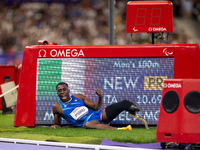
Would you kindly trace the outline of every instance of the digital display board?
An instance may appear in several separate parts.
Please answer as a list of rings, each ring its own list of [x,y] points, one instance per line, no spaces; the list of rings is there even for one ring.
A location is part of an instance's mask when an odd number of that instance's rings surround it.
[[[131,1],[127,3],[126,24],[126,31],[131,33],[132,32],[173,32],[173,9],[172,2],[168,1]]]
[[[94,90],[97,88],[101,89],[103,94],[103,108],[111,104],[116,103],[125,99],[133,102],[138,105],[141,110],[138,115],[144,118],[150,124],[157,124],[163,84],[164,79],[174,78],[174,57],[162,58],[147,58],[141,57],[139,58],[66,58],[60,59],[56,58],[52,59],[47,58],[45,59],[38,59],[37,83],[36,106],[36,124],[52,124],[53,118],[52,106],[59,100],[55,88],[56,84],[62,81],[67,82],[70,88],[71,94],[75,94],[80,93],[85,95],[90,100],[96,102],[99,98],[94,94]],[[141,124],[141,121],[129,115],[128,112],[123,112],[110,123],[115,124]],[[63,121],[66,125],[68,123]]]
[[[165,79],[176,79],[181,78],[185,79],[190,78],[200,78],[200,55],[199,46],[196,44],[157,44],[153,45],[106,45],[86,46],[46,45],[27,46],[24,50],[18,96],[15,115],[14,126],[33,126],[38,125],[53,124],[53,118],[52,107],[58,100],[56,89],[56,85],[61,81],[68,82],[71,94],[81,93],[88,97],[90,100],[95,102],[98,98],[94,92],[94,90],[98,88],[102,90],[104,96],[102,108],[125,99],[129,100],[135,103],[140,107],[141,111],[137,114],[145,119],[147,123],[156,125],[158,120],[159,108],[161,99],[163,83]],[[133,117],[126,112],[122,112],[116,119],[111,122],[113,124],[143,124],[143,122]],[[62,120],[62,124],[68,124],[66,121]]]

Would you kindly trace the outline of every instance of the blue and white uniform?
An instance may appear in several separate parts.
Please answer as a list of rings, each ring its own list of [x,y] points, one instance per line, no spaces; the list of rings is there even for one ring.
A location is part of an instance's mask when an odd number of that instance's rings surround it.
[[[99,110],[100,111],[95,111],[90,108],[87,108],[82,100],[72,95],[71,96],[71,100],[65,103],[64,103],[60,100],[59,99],[59,103],[61,107],[66,120],[71,124],[74,126],[79,127],[83,127],[83,125],[87,122],[95,120],[100,122],[101,123],[102,123],[101,114],[103,109]]]

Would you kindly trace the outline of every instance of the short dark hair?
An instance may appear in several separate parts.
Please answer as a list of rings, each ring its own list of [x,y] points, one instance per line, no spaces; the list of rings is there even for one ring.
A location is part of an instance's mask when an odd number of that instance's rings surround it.
[[[57,90],[58,85],[65,84],[68,88],[68,84],[65,82],[59,82],[56,86],[56,90]]]

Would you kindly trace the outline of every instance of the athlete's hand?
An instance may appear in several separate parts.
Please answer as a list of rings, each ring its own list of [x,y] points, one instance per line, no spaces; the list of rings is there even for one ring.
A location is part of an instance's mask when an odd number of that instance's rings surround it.
[[[61,126],[57,125],[52,125],[50,128],[54,129],[61,128]]]
[[[100,97],[103,97],[103,95],[100,89],[96,89],[94,92]]]

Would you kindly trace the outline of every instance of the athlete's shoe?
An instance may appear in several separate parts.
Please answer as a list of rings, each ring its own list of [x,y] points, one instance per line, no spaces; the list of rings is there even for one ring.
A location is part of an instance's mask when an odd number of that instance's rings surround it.
[[[139,109],[141,108],[137,107],[138,106],[134,104],[133,103],[129,109],[129,113],[132,113],[130,114],[135,115],[136,112],[141,110]]]
[[[132,130],[132,129],[131,125],[129,125],[126,127],[119,128],[116,130]]]

